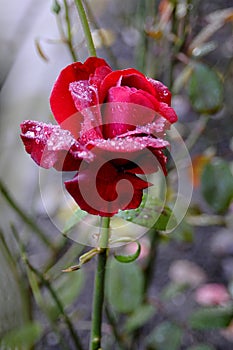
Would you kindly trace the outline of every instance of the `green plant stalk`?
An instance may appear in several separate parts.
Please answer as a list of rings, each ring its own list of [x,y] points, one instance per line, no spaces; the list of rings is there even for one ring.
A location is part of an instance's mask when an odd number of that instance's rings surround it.
[[[96,51],[92,37],[89,25],[87,18],[86,13],[81,0],[75,0],[75,4],[77,8],[84,33],[87,43],[87,45],[90,56],[97,56],[96,53]]]
[[[71,56],[74,62],[75,62],[79,59],[78,58],[75,52],[73,45],[73,39],[71,29],[71,25],[69,13],[69,7],[67,3],[67,0],[64,0],[65,16],[66,23],[67,29],[67,37],[66,39],[67,45],[69,49]]]
[[[93,296],[92,315],[92,325],[90,343],[89,350],[97,350],[101,348],[101,333],[102,317],[104,297],[105,281],[105,274],[107,258],[109,235],[110,221],[110,217],[103,217],[101,221],[100,236],[99,243],[99,247],[101,250],[97,258],[97,265],[95,277],[94,290]]]

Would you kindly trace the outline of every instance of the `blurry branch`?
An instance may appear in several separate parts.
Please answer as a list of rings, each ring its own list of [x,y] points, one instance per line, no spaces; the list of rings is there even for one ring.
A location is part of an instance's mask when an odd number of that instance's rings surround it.
[[[191,149],[196,143],[201,135],[204,131],[210,118],[210,115],[201,115],[199,119],[196,121],[195,125],[187,139],[185,141],[186,146],[190,152]]]
[[[83,350],[80,340],[73,326],[72,322],[70,318],[65,311],[64,307],[62,303],[55,290],[48,279],[39,271],[31,264],[26,254],[26,250],[24,245],[22,241],[21,241],[17,232],[14,228],[13,233],[17,242],[18,242],[20,248],[21,254],[22,259],[25,264],[27,268],[27,272],[29,271],[33,273],[39,280],[42,286],[44,286],[49,292],[52,298],[64,320],[69,330],[71,336],[75,345],[77,350]],[[30,282],[32,282],[33,290],[35,293],[36,298],[39,305],[43,304],[42,297],[40,293],[38,283],[34,278],[32,281],[32,275],[30,275]]]
[[[52,250],[55,250],[55,247],[54,247],[52,242],[48,239],[46,235],[40,227],[35,223],[34,219],[24,212],[24,211],[20,206],[13,198],[10,194],[5,186],[0,179],[0,191],[6,201],[9,205],[25,223],[36,233],[41,240],[46,246],[51,247]]]
[[[88,16],[91,22],[93,27],[97,30],[99,30],[98,32],[100,36],[103,43],[107,42],[106,41],[106,35],[104,31],[100,30],[100,27],[95,17],[92,9],[88,2],[85,0],[83,0]],[[112,63],[112,65],[118,68],[118,65],[117,58],[113,53],[111,47],[105,45],[104,48],[106,51]]]

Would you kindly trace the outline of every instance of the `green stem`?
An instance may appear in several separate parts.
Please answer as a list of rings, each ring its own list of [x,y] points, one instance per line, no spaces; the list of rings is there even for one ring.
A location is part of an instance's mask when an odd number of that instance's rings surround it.
[[[75,0],[75,4],[77,8],[84,33],[87,43],[88,51],[89,49],[89,54],[92,56],[97,56],[90,29],[86,14],[81,0]]]
[[[73,47],[73,41],[71,29],[71,26],[69,12],[69,7],[66,0],[64,0],[65,16],[67,28],[67,36],[66,41],[71,55],[74,62],[76,62],[78,60],[77,56]]]
[[[100,253],[98,254],[98,258],[96,272],[95,277],[94,292],[93,296],[92,317],[92,324],[90,344],[89,350],[97,350],[101,348],[101,335],[102,315],[104,298],[105,278],[105,270],[106,268],[108,244],[109,236],[110,218],[104,216],[102,219],[100,233],[99,246],[101,249]]]

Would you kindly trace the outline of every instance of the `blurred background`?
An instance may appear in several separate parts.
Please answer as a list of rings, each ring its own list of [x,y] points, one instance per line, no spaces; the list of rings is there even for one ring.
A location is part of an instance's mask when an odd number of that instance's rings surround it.
[[[233,10],[231,0],[198,1],[181,0],[84,0],[84,4],[89,18],[98,56],[104,58],[115,69],[134,67],[148,76],[163,81],[173,92],[173,105],[179,117],[176,128],[185,141],[193,162],[193,180],[190,174],[190,186],[194,186],[192,202],[184,220],[171,235],[164,235],[162,226],[156,234],[150,233],[141,239],[142,255],[137,262],[122,267],[111,260],[110,264],[115,280],[109,275],[104,332],[106,349],[155,349],[230,350],[233,346],[233,208],[233,162],[233,103],[232,96],[233,74]],[[25,152],[20,137],[20,123],[24,120],[52,121],[49,105],[49,95],[55,80],[62,68],[75,60],[85,61],[88,53],[74,1],[51,0],[25,0],[20,2],[0,0],[0,39],[1,45],[0,66],[1,105],[0,126],[0,337],[0,349],[81,349],[76,334],[80,336],[85,348],[90,328],[90,302],[92,293],[94,262],[90,262],[79,273],[62,274],[61,269],[78,262],[78,257],[86,248],[62,235],[75,227],[79,219],[67,218],[67,198],[60,201],[63,187],[56,187],[56,173],[52,170],[48,173],[39,169]],[[122,300],[113,290],[118,286],[127,299]],[[119,339],[114,327],[122,319]],[[125,269],[127,278],[123,281],[120,277]],[[126,251],[130,253],[134,247],[127,246]],[[171,182],[169,204],[173,193]]]

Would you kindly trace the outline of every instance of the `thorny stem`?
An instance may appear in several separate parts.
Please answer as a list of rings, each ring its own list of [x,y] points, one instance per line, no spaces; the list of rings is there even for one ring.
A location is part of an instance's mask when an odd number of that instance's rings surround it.
[[[82,26],[83,28],[84,34],[87,42],[87,46],[89,51],[90,56],[97,56],[96,54],[96,50],[94,45],[90,29],[86,14],[81,0],[75,0],[75,4],[77,8]]]
[[[64,0],[65,16],[67,28],[67,36],[66,41],[70,52],[73,60],[75,63],[78,59],[73,46],[73,40],[71,28],[71,25],[69,13],[69,7],[67,3],[67,0]]]
[[[109,238],[110,218],[106,217],[103,217],[101,223],[100,233],[99,246],[101,250],[97,258],[98,259],[95,277],[94,291],[93,295],[92,318],[92,327],[91,332],[90,345],[89,350],[97,350],[101,348],[101,334],[102,316],[104,297],[105,277],[105,273],[107,258],[108,244]]]

